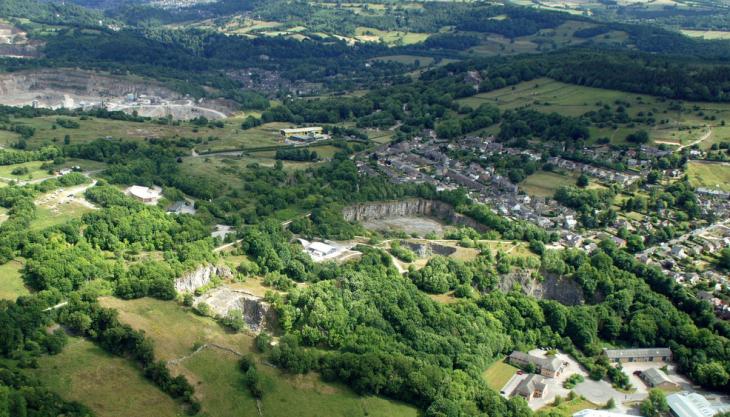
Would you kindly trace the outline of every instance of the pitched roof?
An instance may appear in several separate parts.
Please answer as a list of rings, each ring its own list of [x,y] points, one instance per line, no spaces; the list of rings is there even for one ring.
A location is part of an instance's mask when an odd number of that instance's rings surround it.
[[[518,394],[529,397],[533,394],[536,389],[543,391],[545,388],[544,378],[542,376],[535,374],[531,374],[526,378],[517,386],[516,390]]]
[[[703,396],[697,393],[678,393],[667,396],[667,402],[676,417],[711,417],[719,412],[726,412],[728,407],[718,407],[714,406]]]
[[[531,363],[542,368],[547,369],[551,371],[556,371],[560,369],[562,365],[562,361],[555,357],[542,357],[534,355],[519,351],[513,351],[510,355],[510,359],[517,359],[515,360]]]
[[[650,368],[642,372],[642,376],[650,385],[655,386],[667,382],[674,384],[674,383],[664,372],[659,369],[655,368]]]
[[[671,356],[671,349],[667,348],[638,348],[634,349],[604,349],[606,356],[613,359],[636,357],[640,357],[644,358],[651,357],[666,357]]]

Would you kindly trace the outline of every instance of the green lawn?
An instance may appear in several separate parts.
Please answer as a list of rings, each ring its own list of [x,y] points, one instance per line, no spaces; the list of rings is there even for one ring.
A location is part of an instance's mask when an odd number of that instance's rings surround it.
[[[519,369],[507,363],[502,360],[498,360],[487,368],[482,375],[490,388],[496,391],[500,391],[518,370]]]
[[[581,410],[588,409],[598,409],[603,405],[598,405],[584,399],[580,397],[576,397],[575,399],[571,400],[564,400],[560,405],[556,406],[551,405],[544,407],[539,410],[539,413],[554,411],[565,417],[572,417],[573,414]]]
[[[724,163],[707,163],[696,161],[689,161],[687,171],[691,184],[696,187],[702,187],[718,189],[730,192],[730,164]]]
[[[30,294],[28,290],[25,286],[21,275],[21,271],[23,267],[23,262],[19,260],[13,260],[0,266],[0,299],[7,300],[15,300],[18,296]]]
[[[292,376],[265,365],[263,356],[255,354],[259,369],[265,376],[266,381],[262,409],[264,415],[276,417],[300,416],[304,417],[331,416],[417,416],[416,409],[407,405],[377,397],[360,397],[344,386],[324,382],[315,374]],[[100,299],[103,306],[118,309],[120,320],[136,329],[141,329],[154,341],[156,353],[160,359],[168,360],[188,355],[193,351],[196,344],[215,343],[245,354],[253,348],[253,337],[246,334],[234,334],[226,332],[212,319],[200,317],[172,302],[148,299],[124,301],[111,297],[104,297]],[[215,348],[203,350],[172,367],[172,372],[184,374],[196,388],[196,395],[201,401],[205,414],[210,417],[231,417],[245,415],[256,415],[256,405],[250,394],[241,383],[241,376],[237,367],[238,356]]]
[[[551,172],[543,171],[539,171],[529,176],[519,184],[519,188],[531,196],[544,197],[552,197],[557,189],[562,186],[571,186],[576,184],[576,177],[572,175],[567,175]]]
[[[153,384],[143,377],[142,372],[126,359],[112,356],[90,342],[80,338],[69,338],[69,343],[60,354],[53,356],[44,356],[40,358],[38,368],[27,372],[39,378],[44,385],[68,400],[78,401],[91,408],[97,417],[172,417],[184,415],[180,406]]]

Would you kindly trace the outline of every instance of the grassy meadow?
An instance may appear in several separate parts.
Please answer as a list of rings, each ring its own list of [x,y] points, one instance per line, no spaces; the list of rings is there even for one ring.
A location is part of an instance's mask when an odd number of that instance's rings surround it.
[[[279,129],[291,126],[286,123],[270,123],[246,130],[241,130],[241,123],[247,112],[224,120],[224,128],[197,127],[187,122],[181,122],[179,126],[158,124],[153,121],[137,122],[121,121],[89,117],[82,121],[80,117],[64,117],[79,122],[80,127],[75,129],[62,128],[56,124],[57,116],[51,116],[17,120],[17,123],[26,125],[35,129],[35,135],[27,141],[30,147],[39,147],[45,144],[62,144],[65,135],[69,135],[72,143],[81,143],[103,138],[143,141],[147,138],[168,139],[189,138],[200,139],[201,143],[195,147],[199,152],[225,149],[279,145],[284,143],[279,134]],[[0,145],[8,146],[18,141],[18,135],[0,135]]]
[[[27,371],[39,379],[44,385],[67,400],[78,401],[91,408],[97,417],[114,417],[122,415],[132,415],[136,417],[173,417],[185,415],[179,405],[143,376],[141,371],[126,359],[110,355],[92,343],[81,338],[71,337],[68,344],[60,354],[53,356],[44,356],[40,358],[38,368]]]
[[[695,161],[689,161],[687,172],[691,184],[696,187],[701,187],[712,188],[730,192],[730,164],[726,163],[705,162]]]
[[[120,320],[136,329],[141,329],[154,341],[156,353],[160,359],[169,360],[187,357],[171,365],[173,372],[184,374],[196,388],[196,395],[201,401],[205,415],[213,417],[256,415],[256,402],[241,383],[241,374],[237,367],[238,355],[213,347],[204,349],[188,357],[199,346],[206,343],[214,343],[242,354],[253,353],[253,335],[228,333],[212,319],[198,316],[174,303],[146,298],[137,300],[125,301],[110,297],[100,299],[102,305],[119,310]],[[417,416],[417,410],[408,405],[378,397],[361,397],[342,385],[325,383],[314,373],[303,375],[289,375],[264,364],[263,357],[254,352],[259,371],[264,375],[264,396],[260,404],[264,415],[276,417],[300,416],[304,417],[331,416]]]
[[[626,112],[632,118],[651,113],[656,120],[668,120],[665,124],[658,123],[654,126],[638,124],[633,127],[619,125],[617,129],[591,126],[592,138],[608,137],[615,144],[625,143],[625,136],[639,129],[646,129],[653,141],[670,144],[685,145],[703,137],[709,131],[713,132],[700,146],[707,149],[714,141],[730,140],[730,128],[721,125],[723,120],[730,120],[730,103],[679,102],[646,95],[626,93],[620,91],[573,85],[564,83],[547,78],[540,78],[490,92],[477,95],[459,100],[460,104],[476,107],[484,103],[495,105],[504,110],[528,107],[544,113],[555,113],[578,117],[588,112],[598,110],[606,104],[615,108],[617,100],[631,104],[626,107]],[[676,104],[681,104],[681,109],[677,109]],[[715,118],[707,121],[705,117]]]
[[[560,186],[573,186],[576,184],[577,176],[570,174],[563,174],[552,172],[542,171],[538,171],[524,179],[519,185],[519,188],[530,196],[543,197],[552,197]]]
[[[28,290],[25,286],[21,275],[21,271],[24,265],[22,260],[13,260],[4,264],[0,265],[0,300],[14,300],[19,296],[30,294]]]

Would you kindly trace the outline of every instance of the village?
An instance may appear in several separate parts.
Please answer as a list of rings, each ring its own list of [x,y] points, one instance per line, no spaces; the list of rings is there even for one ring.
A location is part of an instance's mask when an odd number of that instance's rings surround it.
[[[529,221],[544,229],[554,231],[560,238],[550,247],[559,248],[576,248],[591,252],[600,240],[610,239],[619,247],[625,247],[627,242],[618,235],[621,228],[640,234],[652,233],[655,229],[675,225],[668,212],[653,222],[648,216],[640,218],[619,214],[613,224],[600,231],[581,228],[576,211],[563,206],[551,197],[532,196],[489,164],[450,159],[449,155],[467,153],[478,156],[479,161],[495,156],[524,156],[532,161],[544,163],[565,171],[587,175],[603,187],[616,187],[621,190],[630,189],[648,193],[659,185],[643,182],[657,159],[671,154],[670,150],[643,145],[637,150],[631,149],[625,152],[588,148],[581,151],[580,159],[584,161],[598,161],[597,165],[556,156],[548,157],[533,149],[510,148],[496,141],[494,137],[469,137],[457,142],[440,141],[432,130],[408,141],[382,145],[358,161],[359,171],[367,175],[385,175],[394,183],[430,183],[440,190],[450,190],[463,187],[472,199],[488,205],[497,213],[514,220]],[[727,219],[730,214],[730,193],[711,188],[697,187],[696,194],[703,217],[716,219],[714,223],[690,230],[675,239],[651,246],[635,255],[645,263],[659,266],[678,283],[694,290],[697,296],[713,304],[718,317],[730,319],[730,308],[725,297],[719,298],[714,294],[726,291],[729,285],[727,276],[714,269],[708,257],[730,246],[730,230]],[[670,181],[683,177],[684,171],[675,168],[663,169],[662,175]],[[631,168],[620,172],[605,166],[623,166]]]

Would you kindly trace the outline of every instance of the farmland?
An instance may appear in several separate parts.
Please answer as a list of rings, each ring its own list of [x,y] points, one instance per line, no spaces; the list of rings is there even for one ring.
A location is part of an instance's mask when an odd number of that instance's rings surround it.
[[[69,135],[71,143],[81,143],[103,138],[115,139],[120,138],[133,141],[143,141],[151,138],[175,140],[181,138],[188,138],[196,140],[198,151],[210,151],[234,148],[269,146],[283,143],[277,131],[290,125],[283,123],[269,123],[247,130],[242,130],[240,126],[242,119],[238,117],[226,119],[223,128],[199,127],[187,122],[181,122],[177,125],[159,124],[153,121],[136,122],[91,118],[82,119],[78,117],[69,118],[79,123],[79,128],[69,129],[56,125],[56,117],[40,117],[31,119],[17,119],[17,123],[35,129],[35,135],[27,141],[30,147],[38,147],[45,144],[61,144],[65,135]],[[17,141],[17,136],[0,135],[0,145],[8,146]]]
[[[607,126],[590,126],[591,133],[594,138],[607,137],[615,144],[625,143],[625,136],[640,128],[647,130],[652,140],[663,143],[682,145],[692,142],[702,137],[711,129],[712,134],[707,143],[700,144],[706,148],[711,144],[710,140],[726,140],[730,135],[722,120],[730,120],[730,105],[722,103],[680,102],[644,95],[633,95],[618,91],[567,84],[547,78],[538,79],[459,100],[460,104],[475,107],[484,103],[493,104],[504,110],[523,108],[527,107],[545,113],[555,112],[564,115],[577,117],[606,106],[616,108],[620,102],[630,118],[653,117],[658,121],[666,119],[666,123],[647,124],[635,122],[633,127],[628,124],[618,124],[615,128]]]

